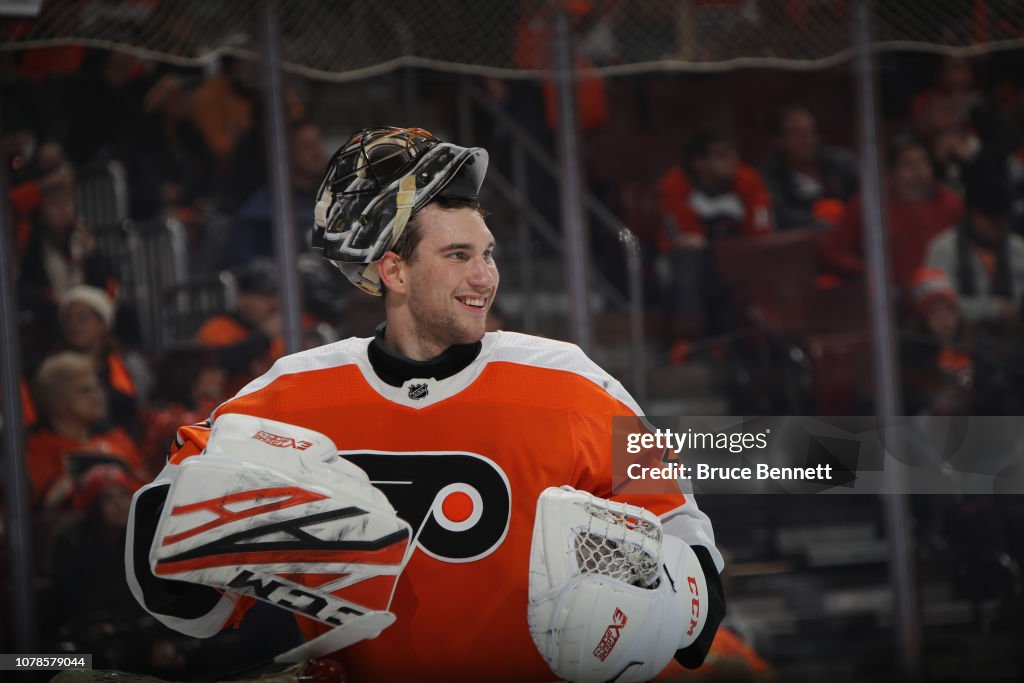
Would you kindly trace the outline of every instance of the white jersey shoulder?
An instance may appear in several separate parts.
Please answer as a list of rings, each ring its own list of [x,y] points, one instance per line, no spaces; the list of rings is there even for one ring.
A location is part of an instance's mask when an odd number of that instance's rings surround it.
[[[519,333],[502,331],[486,334],[481,360],[488,362],[509,362],[572,373],[586,379],[626,405],[638,415],[642,414],[640,407],[624,388],[622,384],[587,356],[577,345],[567,342]]]
[[[499,362],[511,363],[572,373],[589,381],[595,386],[627,406],[636,414],[642,414],[639,406],[620,383],[593,361],[576,344],[525,334],[504,331],[487,333],[482,341],[482,348],[479,357],[465,369],[448,379],[431,386],[428,399],[409,399],[409,387],[389,387],[378,379],[370,364],[367,350],[372,338],[350,338],[286,356],[278,360],[268,371],[245,386],[236,396],[243,396],[260,390],[286,375],[351,365],[357,366],[371,386],[388,399],[417,408],[421,408],[458,393],[471,384],[487,364]],[[421,380],[410,380],[410,385]]]
[[[277,360],[268,371],[245,386],[238,392],[237,396],[243,396],[264,388],[280,377],[286,375],[351,365],[369,368],[367,349],[372,338],[351,337],[343,340],[287,355]]]

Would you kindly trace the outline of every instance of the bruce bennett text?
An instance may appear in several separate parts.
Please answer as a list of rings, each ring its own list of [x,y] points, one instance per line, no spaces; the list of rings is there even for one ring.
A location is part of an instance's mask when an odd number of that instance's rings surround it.
[[[762,463],[752,467],[717,467],[702,463],[690,467],[679,463],[666,463],[658,467],[646,467],[638,463],[633,463],[627,467],[627,476],[633,480],[655,479],[721,480],[773,480],[784,481],[791,480],[832,481],[832,465],[819,465],[811,467],[775,467]]]

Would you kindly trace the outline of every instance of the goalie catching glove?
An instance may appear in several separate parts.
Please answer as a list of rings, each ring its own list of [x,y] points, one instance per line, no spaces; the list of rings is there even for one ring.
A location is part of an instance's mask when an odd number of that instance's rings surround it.
[[[576,683],[607,681],[645,681],[659,674],[677,651],[695,642],[707,620],[707,587],[703,571],[695,552],[679,538],[663,534],[661,522],[656,515],[642,508],[599,498],[564,486],[546,489],[538,500],[531,549],[528,621],[533,640],[555,674]]]
[[[395,583],[404,566],[411,536],[410,526],[398,517],[383,493],[372,485],[363,470],[339,457],[334,443],[325,435],[292,425],[243,415],[227,414],[216,419],[204,454],[183,461],[164,504],[148,559],[155,576],[202,584],[251,596],[336,627],[278,661],[292,661],[338,649],[378,634],[395,620],[388,608]]]

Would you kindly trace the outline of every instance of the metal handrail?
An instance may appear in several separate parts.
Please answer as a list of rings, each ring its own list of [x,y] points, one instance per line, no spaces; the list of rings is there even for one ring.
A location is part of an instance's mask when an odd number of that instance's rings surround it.
[[[512,149],[513,180],[509,180],[495,168],[489,169],[489,177],[493,184],[517,209],[517,238],[521,254],[520,268],[523,287],[524,315],[532,297],[530,260],[527,256],[529,226],[533,227],[552,248],[564,253],[564,243],[559,233],[525,198],[526,175],[523,154],[533,161],[561,188],[562,182],[557,162],[534,138],[527,129],[501,108],[477,85],[465,81],[461,89],[457,109],[462,138],[471,139],[472,105],[476,105],[496,121],[499,128],[513,140]],[[598,226],[616,237],[622,248],[628,276],[626,297],[622,295],[610,281],[593,269],[589,270],[592,281],[614,306],[628,311],[630,322],[631,388],[635,399],[643,405],[647,398],[644,324],[642,259],[639,238],[597,198],[586,191],[583,195],[583,204]],[[529,330],[532,313],[523,320]]]
[[[164,288],[185,281],[187,272],[187,253],[185,228],[177,219],[167,218],[137,225],[126,221],[128,274],[127,289],[130,297],[136,307],[145,341],[148,347],[160,351],[167,347],[167,339],[159,312],[163,304]]]

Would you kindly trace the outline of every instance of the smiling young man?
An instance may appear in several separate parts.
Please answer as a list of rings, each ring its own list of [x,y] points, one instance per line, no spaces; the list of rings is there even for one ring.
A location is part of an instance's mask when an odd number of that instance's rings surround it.
[[[494,259],[495,242],[477,202],[470,200],[441,199],[424,207],[410,221],[403,235],[392,249],[385,254],[378,265],[385,302],[387,325],[384,335],[384,344],[412,360],[426,361],[437,357],[453,345],[475,343],[484,337],[487,313],[494,300],[499,282],[499,274]]]
[[[494,240],[477,200],[489,160],[485,150],[444,143],[421,129],[376,128],[358,132],[334,155],[318,194],[313,244],[359,288],[384,298],[385,320],[372,339],[353,338],[282,358],[272,369],[215,410],[209,422],[180,429],[165,471],[135,496],[126,560],[129,583],[140,602],[161,621],[191,636],[209,636],[237,620],[256,597],[297,613],[308,642],[278,660],[295,661],[327,655],[344,666],[348,681],[444,681],[648,680],[674,658],[692,668],[704,659],[725,609],[718,574],[722,567],[709,520],[682,491],[628,497],[612,489],[612,416],[640,416],[640,409],[621,385],[570,344],[509,332],[484,332],[499,283]]]

